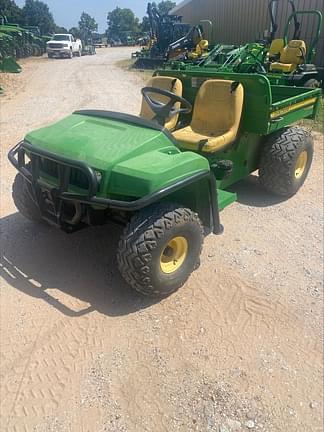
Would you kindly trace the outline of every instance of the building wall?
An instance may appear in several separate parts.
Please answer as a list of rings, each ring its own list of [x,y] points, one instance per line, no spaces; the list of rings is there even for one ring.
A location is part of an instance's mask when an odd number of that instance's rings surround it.
[[[204,19],[210,19],[213,23],[212,38],[212,42],[229,43],[238,44],[256,40],[262,37],[264,30],[270,28],[270,18],[268,12],[268,0],[193,0],[180,3],[171,13],[183,16],[183,21],[195,24]],[[301,39],[304,39],[308,45],[315,32],[315,18],[312,16],[301,19]],[[280,1],[278,9],[278,20],[279,27],[277,33],[277,37],[283,35],[285,25],[292,9],[287,7],[288,1]],[[296,10],[303,10],[316,9],[324,13],[324,0],[296,0]],[[317,65],[324,66],[324,30],[322,24],[322,31],[317,49],[317,53],[315,61]]]

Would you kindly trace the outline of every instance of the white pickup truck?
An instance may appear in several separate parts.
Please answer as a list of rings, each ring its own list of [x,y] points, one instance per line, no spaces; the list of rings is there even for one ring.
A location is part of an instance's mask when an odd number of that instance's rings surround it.
[[[82,43],[80,39],[75,39],[72,34],[55,34],[51,40],[47,42],[47,53],[49,58],[58,57],[64,57],[73,58],[74,55],[81,57],[82,51]]]

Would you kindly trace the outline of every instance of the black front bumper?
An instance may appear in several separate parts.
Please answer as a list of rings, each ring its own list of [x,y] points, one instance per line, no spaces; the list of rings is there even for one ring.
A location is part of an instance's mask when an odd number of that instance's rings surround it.
[[[100,206],[103,208],[131,212],[137,211],[159,201],[172,193],[198,182],[203,179],[208,179],[211,212],[213,225],[212,230],[216,235],[222,233],[223,229],[220,222],[216,182],[214,175],[209,171],[201,171],[149,195],[132,201],[125,201],[99,197],[96,195],[99,189],[99,183],[95,170],[85,163],[54,154],[45,150],[37,148],[26,141],[22,141],[15,146],[8,154],[9,161],[31,185],[36,199],[41,212],[44,207],[43,198],[43,193],[46,192],[52,199],[58,224],[60,225],[60,219],[61,215],[60,210],[62,202],[69,202],[86,204]],[[58,186],[50,186],[41,180],[41,172],[42,164],[44,160],[52,161],[58,164]],[[79,172],[87,179],[87,189],[84,194],[78,194],[69,192],[70,181],[72,170]],[[30,169],[27,167],[26,154],[30,161]]]

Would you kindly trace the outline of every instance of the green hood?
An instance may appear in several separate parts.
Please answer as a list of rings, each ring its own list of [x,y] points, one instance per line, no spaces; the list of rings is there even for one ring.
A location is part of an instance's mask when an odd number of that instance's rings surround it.
[[[109,119],[76,114],[74,114],[56,123],[44,128],[33,131],[26,136],[26,140],[37,147],[68,158],[86,162],[92,167],[103,170],[109,169],[118,162],[135,156],[140,153],[162,147],[170,144],[161,131],[140,127],[127,123]]]
[[[166,135],[163,131],[131,122],[120,121],[115,118],[105,118],[75,113],[53,125],[29,133],[25,139],[37,148],[49,151],[54,154],[75,160],[85,162],[91,167],[101,172],[104,178],[101,190],[103,194],[115,194],[139,197],[157,190],[193,173],[209,169],[208,163],[203,157],[191,152],[182,153],[174,144],[171,138]]]

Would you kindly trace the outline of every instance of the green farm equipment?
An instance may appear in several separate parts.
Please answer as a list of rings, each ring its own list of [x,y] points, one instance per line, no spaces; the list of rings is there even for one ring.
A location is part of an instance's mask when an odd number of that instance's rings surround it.
[[[286,22],[283,38],[277,40],[276,35],[278,28],[275,11],[280,0],[270,0],[269,5],[271,28],[263,40],[238,46],[218,44],[205,56],[193,61],[176,61],[171,63],[172,69],[187,70],[199,68],[212,69],[216,71],[240,73],[253,73],[266,74],[271,84],[317,88],[323,80],[323,70],[316,67],[313,63],[322,27],[322,13],[316,10],[304,11],[297,11],[293,0],[287,0],[293,11]],[[302,27],[302,17],[315,17],[315,26],[312,38],[307,49],[305,41],[300,39]],[[289,35],[293,26],[291,41]]]
[[[80,110],[53,125],[31,132],[9,152],[9,159],[18,172],[13,185],[13,199],[19,211],[33,221],[45,221],[71,233],[87,226],[114,222],[124,226],[117,252],[118,266],[122,276],[131,287],[143,294],[153,296],[166,296],[181,287],[197,267],[205,234],[221,234],[220,211],[237,199],[232,186],[258,169],[261,184],[266,191],[285,197],[293,196],[304,183],[312,163],[313,143],[310,133],[291,124],[305,118],[314,119],[320,102],[320,90],[295,87],[271,85],[266,75],[225,73],[204,69],[193,71],[159,70],[142,91],[143,99],[139,116],[100,110]]]
[[[14,57],[17,59],[26,57],[31,56],[33,51],[31,39],[31,33],[27,30],[14,24],[7,24],[3,25],[0,25],[0,32],[9,35],[13,38],[13,46],[12,48]]]
[[[174,69],[189,69],[204,68],[211,69],[218,71],[240,73],[266,73],[266,69],[264,65],[264,59],[268,49],[266,46],[260,43],[250,43],[240,46],[219,44],[214,46],[207,56],[201,57],[194,61],[176,61],[170,63],[170,67]]]
[[[134,32],[129,31],[125,31],[121,33],[120,41],[123,46],[136,46],[136,39],[134,33]]]
[[[39,28],[35,26],[22,27],[17,24],[8,23],[6,17],[1,15],[0,18],[0,71],[5,72],[18,73],[22,70],[16,60],[22,58],[30,56],[40,56],[44,54],[46,46],[45,40],[41,35]]]
[[[1,72],[14,73],[20,73],[22,70],[21,66],[17,63],[13,57],[0,57],[0,70]]]
[[[39,27],[35,26],[24,26],[23,28],[28,31],[29,41],[31,45],[32,51],[32,55],[35,56],[42,56],[46,51],[46,43],[44,39],[41,35],[41,33]]]
[[[5,33],[0,33],[0,72],[16,73],[20,73],[21,69],[20,65],[16,62],[13,56],[13,38],[9,35]]]

